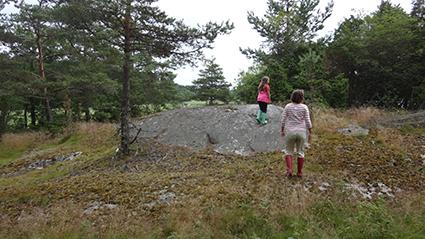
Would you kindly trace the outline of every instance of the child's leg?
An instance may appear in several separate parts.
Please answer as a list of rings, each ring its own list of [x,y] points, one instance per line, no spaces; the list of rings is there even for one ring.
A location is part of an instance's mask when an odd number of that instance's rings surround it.
[[[284,157],[286,164],[286,175],[289,176],[287,177],[292,176],[293,172],[293,159],[291,155],[285,155]]]
[[[306,139],[305,135],[297,135],[297,141],[296,145],[297,149],[297,156],[298,154],[297,161],[297,175],[298,177],[302,177],[302,171],[304,163],[305,152],[305,147],[304,147]]]
[[[288,176],[292,176],[293,172],[293,158],[292,156],[294,152],[295,142],[296,139],[292,133],[287,133],[287,135],[285,135],[284,142],[284,157],[286,164],[286,175]]]
[[[256,119],[259,124],[261,123],[262,111],[259,109],[257,112],[257,114]]]
[[[302,157],[298,157],[297,162],[297,176],[302,177],[302,170],[304,162],[304,158]]]

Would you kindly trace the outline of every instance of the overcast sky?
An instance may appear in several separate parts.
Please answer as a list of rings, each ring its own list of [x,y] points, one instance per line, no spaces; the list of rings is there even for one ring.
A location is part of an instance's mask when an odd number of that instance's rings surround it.
[[[185,23],[189,25],[204,24],[209,21],[219,22],[229,20],[234,23],[235,27],[231,34],[218,37],[214,45],[214,49],[204,51],[208,57],[215,57],[217,62],[223,69],[227,81],[234,84],[239,72],[247,70],[253,63],[240,53],[239,47],[246,48],[246,47],[259,48],[262,40],[256,32],[247,21],[247,12],[252,11],[258,16],[263,16],[267,7],[267,0],[159,0],[157,4],[169,15],[179,19],[183,19]],[[349,17],[353,13],[361,12],[368,13],[375,11],[381,0],[334,0],[333,14],[325,23],[325,27],[320,33],[320,35],[326,35],[331,33],[345,17]],[[185,68],[176,71],[177,77],[175,82],[184,85],[190,85],[192,81],[198,77],[199,69]],[[400,5],[406,12],[410,12],[411,8],[411,0],[391,0],[392,3]],[[321,0],[322,9],[331,0]],[[26,3],[37,2],[34,0],[27,0]],[[4,11],[10,12],[13,9],[9,8]]]

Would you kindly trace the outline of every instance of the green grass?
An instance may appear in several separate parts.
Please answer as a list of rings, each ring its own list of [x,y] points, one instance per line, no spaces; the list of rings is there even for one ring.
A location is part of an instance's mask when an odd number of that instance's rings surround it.
[[[24,148],[12,148],[8,146],[2,145],[0,143],[0,166],[5,165],[21,157],[24,153],[26,149]]]
[[[159,238],[239,238],[243,239],[262,238],[329,238],[377,238],[425,238],[425,220],[422,214],[424,210],[405,212],[400,212],[391,208],[388,204],[381,200],[367,202],[349,203],[345,204],[340,202],[336,197],[317,202],[307,209],[297,214],[288,213],[284,211],[275,216],[255,210],[255,205],[245,205],[240,207],[219,212],[220,216],[213,221],[209,220],[208,214],[203,221],[195,220],[187,229],[181,229],[181,224],[172,222],[165,225],[162,230]]]
[[[404,126],[400,128],[400,132],[406,134],[411,134],[418,135],[425,134],[425,128],[417,128],[410,125],[404,125]]]

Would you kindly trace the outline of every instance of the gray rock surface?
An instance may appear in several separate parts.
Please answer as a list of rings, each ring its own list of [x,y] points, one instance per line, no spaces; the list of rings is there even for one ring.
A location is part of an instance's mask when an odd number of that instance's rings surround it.
[[[346,127],[338,129],[337,131],[345,135],[354,136],[367,136],[369,132],[369,130],[365,128],[363,128],[358,125],[354,124],[351,124]]]
[[[70,161],[71,161],[77,158],[82,155],[82,152],[74,152],[68,155],[62,155],[56,156],[50,159],[42,160],[31,163],[27,168],[28,170],[41,169],[52,165],[59,162]]]
[[[262,126],[258,125],[256,121],[256,113],[258,109],[258,105],[241,105],[237,106],[216,106],[197,108],[190,108],[178,109],[160,113],[148,118],[141,122],[137,123],[137,127],[133,130],[133,134],[141,127],[141,137],[153,139],[166,144],[180,146],[189,147],[195,149],[203,149],[207,147],[213,147],[214,150],[220,153],[232,153],[245,155],[256,152],[268,152],[281,150],[282,141],[280,135],[280,119],[283,108],[276,106],[270,104],[268,108],[269,124]]]
[[[425,127],[425,111],[418,111],[420,112],[408,113],[407,113],[403,115],[396,115],[380,120],[379,123],[387,127],[399,127],[397,128],[410,125],[408,126],[418,127],[420,128]]]

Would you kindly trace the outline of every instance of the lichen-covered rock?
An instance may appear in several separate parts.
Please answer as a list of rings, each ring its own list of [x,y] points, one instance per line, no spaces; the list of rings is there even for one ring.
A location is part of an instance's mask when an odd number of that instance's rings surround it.
[[[369,132],[369,129],[364,128],[359,126],[360,125],[355,124],[351,124],[346,127],[338,129],[338,133],[339,132],[345,135],[354,136],[367,136]]]
[[[246,155],[255,152],[269,152],[281,150],[282,141],[280,135],[280,119],[283,108],[277,106],[269,105],[268,109],[269,123],[263,126],[258,125],[256,121],[256,113],[258,109],[258,105],[242,105],[238,106],[222,106],[178,109],[160,113],[142,121],[138,125],[141,130],[141,137],[155,139],[165,144],[188,147],[196,149],[203,149],[211,146],[216,152],[223,153],[233,153],[242,155]]]

